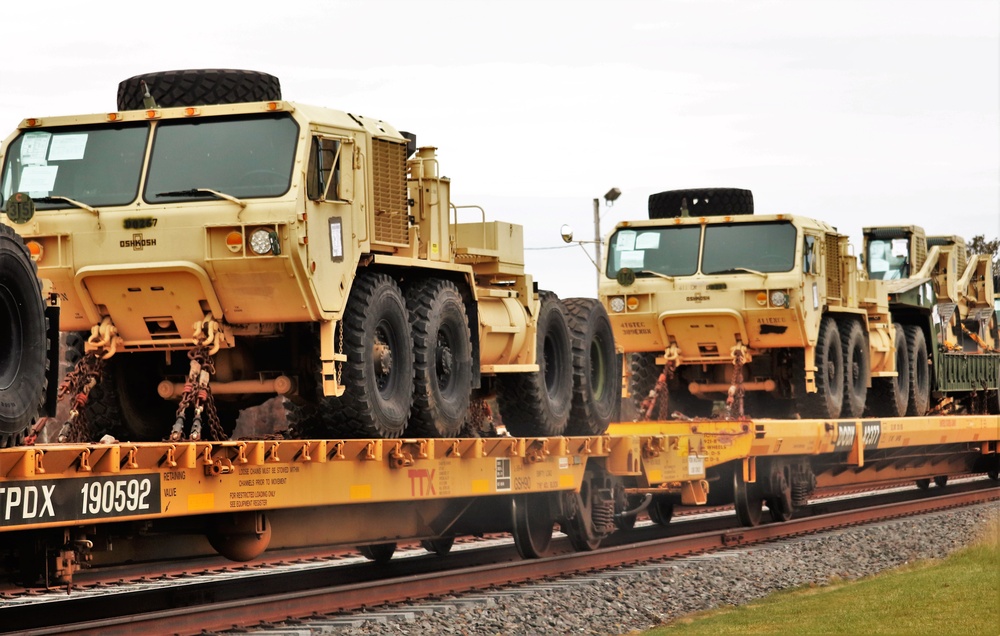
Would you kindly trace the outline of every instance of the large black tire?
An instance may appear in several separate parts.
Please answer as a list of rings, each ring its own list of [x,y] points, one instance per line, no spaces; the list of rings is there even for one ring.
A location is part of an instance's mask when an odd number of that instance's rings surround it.
[[[107,361],[103,381],[95,387],[88,402],[88,418],[96,440],[106,432],[123,441],[139,442],[160,441],[168,438],[176,418],[177,402],[161,398],[157,391],[158,384],[167,375],[187,375],[187,355],[173,355],[176,365],[169,372],[165,367],[164,353],[158,352],[142,352],[138,353],[118,353]]]
[[[237,103],[281,100],[281,92],[278,78],[266,73],[255,71],[224,69],[191,69],[145,73],[121,81],[118,88],[117,105],[118,110],[137,110],[145,108],[142,82],[145,82],[158,107],[171,107]]]
[[[404,431],[410,415],[414,388],[414,355],[408,314],[402,293],[394,280],[385,274],[363,273],[357,277],[352,288],[344,317],[344,351],[347,357],[341,379],[345,392],[340,398],[325,401],[336,436],[352,438],[399,438]]]
[[[868,380],[870,372],[870,358],[868,341],[860,323],[854,320],[841,323],[842,333],[842,354],[844,370],[844,396],[841,413],[841,417],[848,418],[857,418],[863,416],[868,390]]]
[[[8,226],[0,225],[0,447],[18,446],[39,417],[45,397],[48,378],[48,356],[49,342],[45,312],[36,267],[20,237]]]
[[[562,301],[568,315],[572,340],[573,360],[573,393],[570,420],[567,427],[567,435],[600,435],[606,431],[610,423],[618,418],[621,399],[621,377],[611,324],[605,309],[598,300],[586,298],[573,298]]]
[[[565,433],[570,415],[573,389],[573,362],[571,338],[565,309],[557,296],[549,292],[540,292],[540,300],[536,331],[537,361],[540,371],[528,373],[507,373],[497,375],[497,400],[503,422],[510,433],[517,436],[557,436]]]
[[[674,218],[682,216],[682,209],[686,208],[690,217],[705,216],[752,215],[754,210],[752,193],[750,190],[731,188],[701,188],[693,189],[670,190],[650,195],[648,201],[648,213],[650,219]]]
[[[628,388],[630,399],[638,420],[642,420],[646,417],[642,411],[642,403],[648,396],[650,392],[654,387],[661,372],[660,368],[655,361],[657,354],[653,352],[631,353],[628,358],[629,369]]]
[[[896,323],[894,343],[895,353],[895,362],[898,376],[888,378],[872,378],[872,388],[868,393],[868,411],[875,417],[901,417],[906,415],[909,399],[910,365],[907,347],[905,330],[901,324]]]
[[[816,393],[805,392],[804,369],[796,369],[795,376],[799,378],[796,393],[796,407],[802,417],[813,418],[834,419],[840,417],[844,398],[844,374],[843,355],[840,334],[835,321],[830,316],[822,317],[816,346],[815,359],[817,370],[815,375]]]
[[[910,416],[921,416],[926,414],[930,405],[930,373],[929,360],[926,339],[923,331],[918,325],[905,325],[905,330],[909,360],[909,383],[908,396],[909,402],[906,413]]]
[[[472,388],[472,355],[471,334],[464,304],[458,288],[452,282],[439,279],[426,279],[411,286],[406,292],[406,302],[410,318],[414,357],[414,396],[407,435],[419,437],[458,437],[468,413]]]

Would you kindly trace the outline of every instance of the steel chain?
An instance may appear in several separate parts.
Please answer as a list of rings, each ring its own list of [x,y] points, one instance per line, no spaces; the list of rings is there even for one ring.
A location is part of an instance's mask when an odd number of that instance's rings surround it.
[[[671,359],[666,362],[653,388],[641,404],[641,410],[646,420],[653,420],[653,413],[655,408],[657,420],[665,420],[669,419],[669,390],[668,385],[669,381],[673,379],[676,362]]]
[[[188,409],[192,411],[192,424],[188,435],[193,442],[207,438],[202,433],[205,422],[208,430],[207,441],[226,441],[228,437],[221,425],[210,386],[210,378],[215,372],[214,361],[203,338],[199,337],[197,345],[187,353],[191,364],[177,411],[175,424],[171,432],[171,441],[179,441],[183,438]]]
[[[67,373],[57,392],[57,399],[62,400],[67,396],[72,396],[69,415],[69,419],[63,424],[57,438],[60,443],[73,442],[90,442],[90,427],[84,409],[89,399],[90,391],[102,380],[105,365],[104,350],[98,350],[86,354],[78,360],[74,368]]]
[[[737,348],[733,353],[733,382],[729,389],[726,402],[727,408],[727,417],[730,419],[741,419],[745,418],[744,403],[745,394],[743,369],[744,367],[744,354],[742,348]]]

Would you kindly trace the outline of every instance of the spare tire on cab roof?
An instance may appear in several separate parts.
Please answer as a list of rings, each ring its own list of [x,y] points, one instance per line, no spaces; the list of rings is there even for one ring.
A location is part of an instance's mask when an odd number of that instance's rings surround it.
[[[155,72],[136,75],[119,83],[117,105],[118,110],[137,110],[146,108],[144,82],[157,106],[161,108],[281,100],[281,92],[278,78],[265,72],[225,69],[193,69]]]
[[[705,216],[753,215],[753,196],[750,190],[731,188],[701,188],[693,189],[670,190],[650,195],[648,202],[649,219],[674,218],[684,216],[696,217]],[[687,213],[682,212],[686,209]]]

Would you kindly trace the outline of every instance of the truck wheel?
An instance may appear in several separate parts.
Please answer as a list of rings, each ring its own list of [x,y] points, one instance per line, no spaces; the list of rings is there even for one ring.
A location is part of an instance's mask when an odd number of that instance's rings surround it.
[[[144,92],[141,83],[145,82],[158,107],[164,108],[168,107],[239,103],[261,101],[275,101],[281,99],[280,84],[278,78],[264,72],[224,69],[191,69],[146,73],[129,78],[118,83],[117,108],[121,110],[144,110]]]
[[[629,396],[638,419],[642,421],[646,417],[642,412],[642,403],[653,389],[660,374],[660,368],[655,362],[657,354],[653,352],[631,353],[628,359],[630,372],[628,383]]]
[[[700,189],[686,189],[666,191],[650,195],[648,201],[648,213],[650,219],[674,218],[682,216],[682,208],[686,207],[689,216],[751,215],[754,209],[752,192],[750,190],[731,188],[702,188]]]
[[[921,416],[926,414],[930,403],[930,374],[927,345],[923,330],[918,325],[905,325],[905,330],[909,360],[909,386],[908,391],[909,402],[906,413],[910,416]]]
[[[344,317],[344,350],[348,359],[343,365],[342,382],[346,390],[340,398],[326,402],[336,434],[356,438],[397,438],[402,435],[409,417],[413,396],[414,354],[406,303],[398,286],[387,274],[363,273],[355,280]]]
[[[859,322],[852,320],[842,325],[846,334],[842,337],[843,347],[842,354],[844,370],[845,386],[841,417],[848,418],[857,418],[863,415],[867,394],[868,377],[870,372],[869,351],[867,339]]]
[[[539,368],[538,372],[498,374],[497,379],[497,400],[503,421],[509,433],[519,436],[556,436],[564,434],[569,419],[573,388],[572,346],[566,313],[558,297],[550,292],[540,292],[540,302],[536,332],[537,361]]]
[[[600,435],[606,431],[610,423],[618,418],[621,399],[621,379],[612,329],[606,310],[598,300],[586,298],[573,298],[562,301],[568,315],[572,340],[573,360],[573,392],[570,421],[567,427],[567,435]]]
[[[438,279],[426,279],[408,288],[406,299],[411,325],[415,373],[414,378],[414,396],[407,436],[454,437],[459,435],[468,413],[472,388],[471,336],[465,307],[458,289],[452,282]]]
[[[0,448],[19,445],[40,414],[47,386],[48,354],[49,345],[46,319],[36,267],[22,241],[10,227],[0,224]]]
[[[868,409],[872,415],[879,417],[900,417],[905,416],[909,400],[909,377],[910,367],[905,332],[902,324],[894,323],[895,335],[894,342],[897,377],[887,378],[873,378],[871,389],[868,394]]]
[[[817,369],[815,376],[816,393],[805,393],[804,380],[800,379],[796,397],[796,404],[801,416],[808,418],[834,419],[840,417],[845,388],[843,358],[840,334],[835,321],[830,316],[822,317],[816,346],[815,361]],[[804,369],[796,371],[795,375],[800,378],[804,378]]]

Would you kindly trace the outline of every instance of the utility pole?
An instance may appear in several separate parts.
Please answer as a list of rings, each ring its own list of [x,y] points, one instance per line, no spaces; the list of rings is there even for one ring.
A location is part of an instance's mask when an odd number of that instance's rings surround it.
[[[599,289],[601,274],[601,241],[600,218],[600,203],[598,198],[593,198],[593,214],[595,238],[595,253],[596,275],[596,283],[599,294]]]

